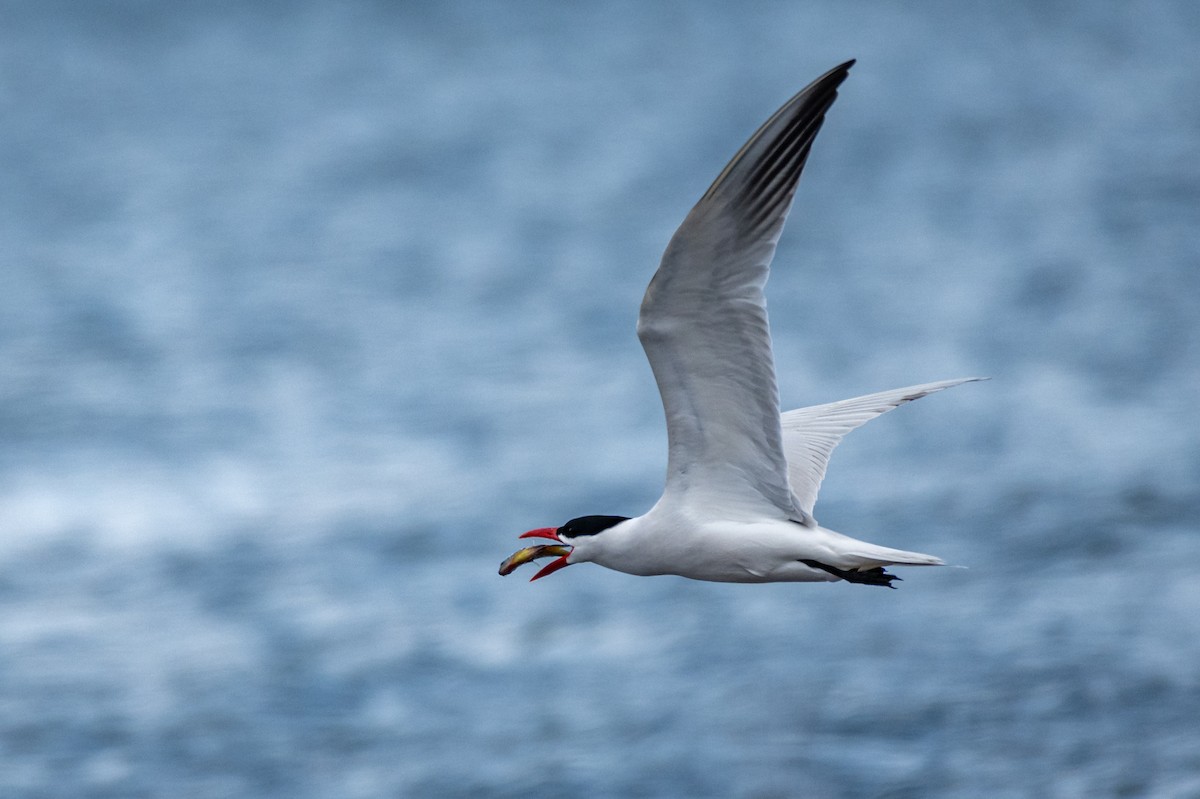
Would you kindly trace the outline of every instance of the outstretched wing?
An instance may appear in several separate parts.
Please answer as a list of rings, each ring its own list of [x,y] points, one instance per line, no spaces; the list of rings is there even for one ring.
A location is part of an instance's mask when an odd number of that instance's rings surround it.
[[[770,264],[811,145],[852,64],[853,60],[827,72],[786,103],[756,132],[727,165],[675,233],[646,292],[639,317],[638,334],[654,372],[665,408],[669,445],[666,496],[686,494],[688,503],[713,507],[728,516],[769,514],[801,519],[801,511],[793,499],[783,449],[778,397],[764,293]]]
[[[870,420],[905,403],[954,386],[987,378],[972,377],[935,382],[890,390],[835,402],[798,409],[782,414],[783,447],[787,460],[791,487],[802,511],[810,518],[832,452],[846,434]]]

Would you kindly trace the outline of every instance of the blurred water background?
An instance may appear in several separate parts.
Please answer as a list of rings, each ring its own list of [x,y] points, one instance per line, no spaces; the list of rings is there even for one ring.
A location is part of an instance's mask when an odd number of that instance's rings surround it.
[[[1200,797],[1200,431],[1194,406],[1200,390],[1200,5],[1190,2],[461,3],[130,2],[4,2],[0,10],[0,795],[7,797]],[[847,57],[860,59],[816,144],[768,289],[785,408],[928,380],[983,373],[995,379],[934,396],[875,421],[839,448],[816,511],[824,525],[885,544],[936,553],[968,570],[908,570],[899,592],[849,585],[722,586],[577,567],[535,584],[495,575],[519,532],[586,513],[640,514],[658,497],[666,459],[661,406],[633,330],[639,298],[674,227],[739,145],[785,98]]]

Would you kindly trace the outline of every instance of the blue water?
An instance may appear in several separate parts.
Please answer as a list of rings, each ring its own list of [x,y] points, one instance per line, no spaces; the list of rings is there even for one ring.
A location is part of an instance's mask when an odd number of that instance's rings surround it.
[[[0,5],[0,792],[2,797],[1200,797],[1200,423],[1200,11],[1194,2],[1028,3],[509,4],[17,2]],[[640,514],[657,498],[666,458],[660,406],[633,330],[638,299],[673,228],[750,131],[802,84],[849,56],[860,59],[816,144],[769,287],[782,397],[788,408],[933,379],[983,373],[995,378],[920,401],[857,431],[837,452],[816,513],[824,525],[889,545],[932,552],[969,569],[909,570],[899,592],[849,585],[725,586],[573,568],[536,584],[494,573],[521,531],[587,513]]]

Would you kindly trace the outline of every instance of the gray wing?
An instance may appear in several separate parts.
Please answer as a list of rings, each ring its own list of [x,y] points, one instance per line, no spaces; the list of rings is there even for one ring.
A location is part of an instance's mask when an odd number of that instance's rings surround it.
[[[791,492],[783,449],[778,396],[764,292],[770,264],[812,143],[851,66],[851,60],[820,77],[781,107],[736,154],[674,234],[641,305],[637,331],[656,378],[666,413],[669,449],[666,496],[686,494],[688,503],[710,506],[727,516],[774,514],[806,521]]]
[[[831,453],[846,434],[876,417],[905,403],[954,386],[988,378],[970,377],[910,386],[786,412],[782,416],[783,445],[787,460],[791,487],[801,510],[810,518]]]

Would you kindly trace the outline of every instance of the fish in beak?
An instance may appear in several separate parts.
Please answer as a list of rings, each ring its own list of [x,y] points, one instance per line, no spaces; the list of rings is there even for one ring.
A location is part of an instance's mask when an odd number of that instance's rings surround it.
[[[531,582],[541,578],[569,565],[568,560],[572,548],[559,543],[550,545],[537,545],[520,549],[502,562],[498,571],[501,576],[506,576],[525,563],[534,561],[543,557],[557,556],[557,560],[546,565],[531,578]],[[560,541],[555,528],[540,528],[521,534],[521,538],[540,537]]]

